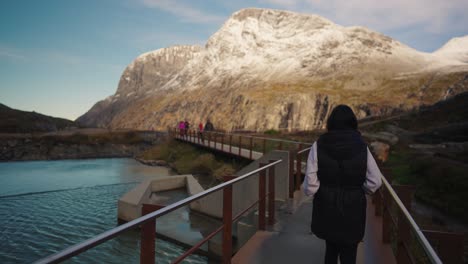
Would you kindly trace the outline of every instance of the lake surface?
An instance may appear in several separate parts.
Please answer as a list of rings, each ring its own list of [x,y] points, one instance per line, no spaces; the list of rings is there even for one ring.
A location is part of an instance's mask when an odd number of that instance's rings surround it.
[[[97,160],[79,160],[16,162],[0,163],[0,263],[29,263],[42,258],[99,234],[116,226],[117,220],[117,200],[143,180],[151,177],[166,176],[170,174],[166,168],[145,166],[132,159],[99,159]],[[71,259],[66,263],[139,263],[140,232],[132,230],[78,256]],[[156,257],[158,263],[169,263],[184,251],[180,247],[162,240],[156,240]],[[193,256],[185,263],[206,263],[205,257]]]

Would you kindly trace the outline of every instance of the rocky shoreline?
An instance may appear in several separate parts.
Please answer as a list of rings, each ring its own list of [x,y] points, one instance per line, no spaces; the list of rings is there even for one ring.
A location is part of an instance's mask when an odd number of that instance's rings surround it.
[[[56,135],[12,134],[4,134],[0,136],[0,162],[5,161],[25,161],[48,160],[77,159],[105,158],[124,157],[134,157],[161,141],[163,137],[159,137],[151,141],[139,138],[131,138],[128,140],[122,140],[122,133],[116,141],[115,135],[108,136],[109,134],[95,136],[85,135],[62,136]],[[123,137],[129,137],[127,132]]]
[[[134,159],[145,165],[152,166],[158,166],[171,167],[169,168],[173,169],[169,164],[169,163],[163,160],[147,160],[142,158],[136,157],[134,157]]]

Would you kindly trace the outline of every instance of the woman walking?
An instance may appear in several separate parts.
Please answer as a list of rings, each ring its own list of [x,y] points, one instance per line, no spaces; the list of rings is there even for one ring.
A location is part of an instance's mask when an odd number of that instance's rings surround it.
[[[372,194],[380,187],[382,175],[372,155],[357,129],[357,120],[351,108],[345,105],[340,105],[334,108],[327,121],[327,132],[319,137],[310,150],[307,163],[306,173],[303,185],[305,194],[310,196],[314,195],[311,230],[316,236],[326,241],[325,264],[336,264],[339,258],[341,264],[352,264],[356,263],[357,246],[364,236],[366,216],[366,194]]]

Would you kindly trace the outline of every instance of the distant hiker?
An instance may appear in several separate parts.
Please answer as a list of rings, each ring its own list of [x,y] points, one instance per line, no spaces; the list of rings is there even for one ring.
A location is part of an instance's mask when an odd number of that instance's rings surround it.
[[[198,133],[202,141],[202,143],[204,143],[204,139],[203,134],[204,127],[201,121],[198,126]]]
[[[209,119],[208,119],[204,127],[204,130],[210,132],[210,131],[214,131],[214,127],[212,123],[211,123]]]
[[[319,137],[312,147],[309,153],[303,187],[305,195],[314,196],[311,227],[311,231],[318,237],[326,241],[325,264],[336,264],[339,256],[341,264],[352,264],[356,263],[357,246],[364,236],[366,217],[366,194],[373,194],[381,185],[381,179],[382,175],[372,155],[357,128],[357,120],[351,108],[345,105],[339,105],[332,110],[327,122],[327,132]]]
[[[190,125],[188,121],[186,119],[184,124],[185,126],[185,135],[187,138],[188,134],[188,133]]]
[[[179,124],[178,129],[179,127],[179,134],[182,138],[184,136],[185,132],[185,125],[184,121],[180,121]]]

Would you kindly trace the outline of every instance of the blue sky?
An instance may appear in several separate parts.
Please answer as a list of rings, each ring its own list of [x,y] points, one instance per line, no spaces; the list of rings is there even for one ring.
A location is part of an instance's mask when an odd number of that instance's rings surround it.
[[[433,52],[451,38],[468,34],[468,16],[464,13],[468,8],[468,1],[464,0],[244,0],[230,1],[202,0],[77,0],[73,1],[55,0],[3,0],[0,4],[0,102],[14,108],[70,119],[74,119],[83,114],[96,102],[114,93],[121,74],[127,65],[141,53],[176,44],[193,44],[204,45],[206,41],[232,13],[242,8],[259,7],[281,9],[320,15],[344,26],[361,25],[383,33],[421,51]]]

